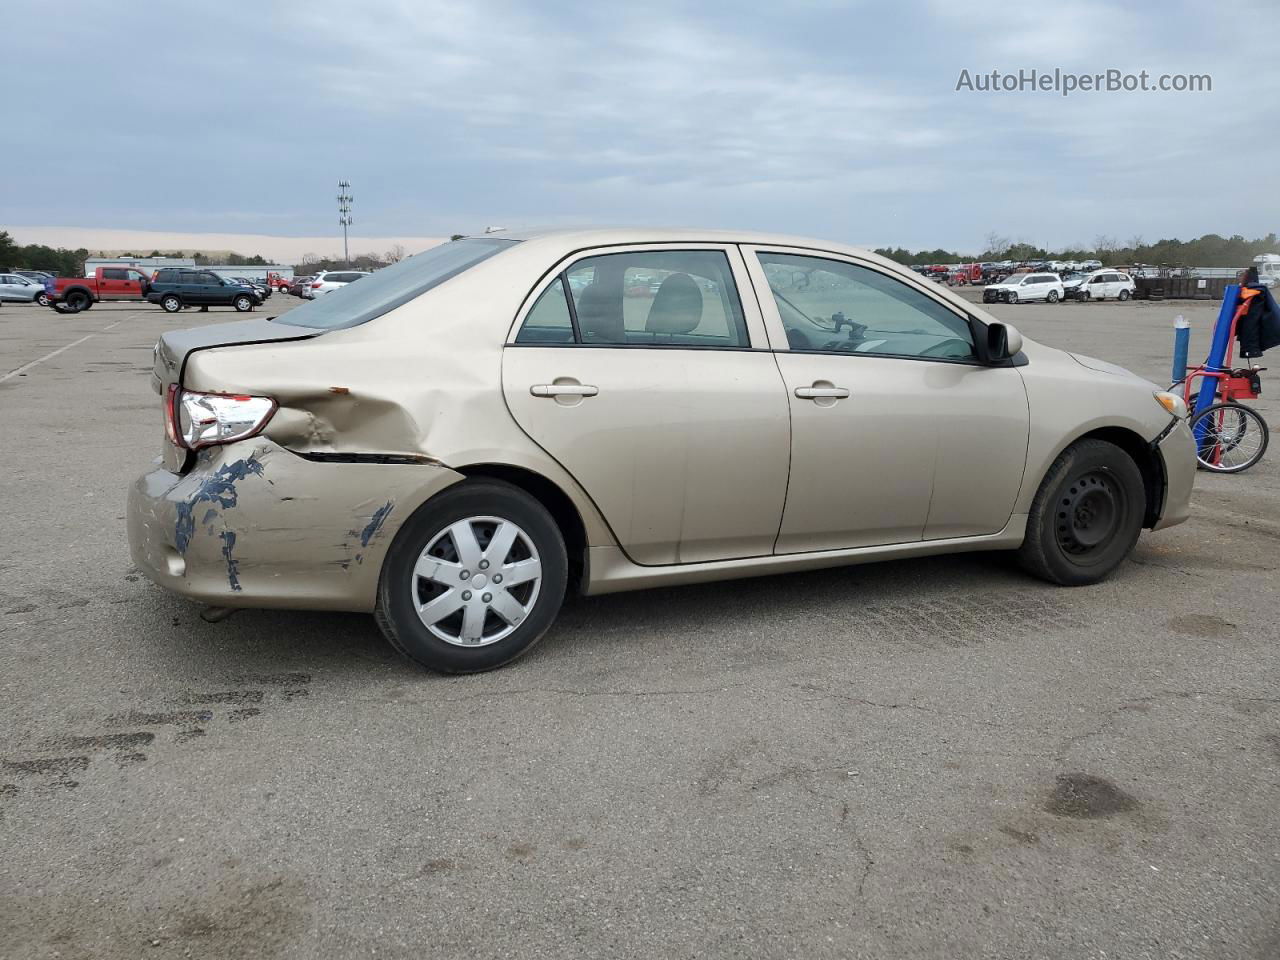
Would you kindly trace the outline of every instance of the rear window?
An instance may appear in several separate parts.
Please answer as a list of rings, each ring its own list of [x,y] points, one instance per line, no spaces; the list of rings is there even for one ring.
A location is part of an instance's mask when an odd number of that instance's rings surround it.
[[[518,242],[512,240],[492,238],[472,238],[444,243],[360,279],[360,283],[348,283],[325,296],[289,312],[280,322],[303,327],[329,329],[343,328],[362,324],[393,310]]]

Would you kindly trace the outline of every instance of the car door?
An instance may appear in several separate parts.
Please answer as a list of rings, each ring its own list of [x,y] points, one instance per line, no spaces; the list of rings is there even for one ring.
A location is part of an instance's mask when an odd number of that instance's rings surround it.
[[[789,441],[788,404],[738,250],[731,245],[659,244],[587,250],[562,263],[529,295],[504,352],[502,380],[509,411],[524,431],[571,474],[597,506],[627,555],[636,563],[652,566],[770,555],[778,529],[786,491]]]
[[[7,301],[20,299],[19,290],[18,277],[6,274],[0,274],[0,298]]]
[[[777,247],[749,247],[746,256],[789,398],[792,438],[788,493],[775,552],[788,553],[861,547],[996,533],[1007,524],[1021,483],[1028,433],[1027,401],[1020,374],[1013,366],[984,366],[977,361],[972,324],[964,312],[924,286],[852,257]]]
[[[98,279],[98,286],[99,298],[103,300],[115,300],[132,299],[139,296],[141,287],[140,282],[141,274],[136,271],[125,268],[103,268]]]
[[[230,302],[230,289],[223,282],[219,276],[209,271],[201,271],[196,274],[196,288],[199,298],[196,302],[202,305],[222,305]]]

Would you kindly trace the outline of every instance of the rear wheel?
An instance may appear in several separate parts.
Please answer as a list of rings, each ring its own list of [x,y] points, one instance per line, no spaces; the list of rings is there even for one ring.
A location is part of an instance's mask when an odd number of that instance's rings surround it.
[[[1251,407],[1231,402],[1213,404],[1193,417],[1190,426],[1197,445],[1197,460],[1200,467],[1213,472],[1226,473],[1240,473],[1260,461],[1269,443],[1269,429],[1264,419]]]
[[[1109,575],[1129,555],[1140,533],[1146,505],[1144,484],[1137,464],[1120,448],[1103,440],[1088,439],[1072,444],[1053,463],[1037,493],[1028,518],[1026,536],[1018,555],[1023,566],[1038,577],[1061,585],[1074,586],[1095,583]]]
[[[46,292],[41,292],[36,298],[36,302],[41,306],[48,307],[52,301]]]
[[[160,303],[165,312],[174,313],[180,312],[183,305],[181,299],[175,295],[167,295],[161,299]]]
[[[567,584],[567,558],[563,538],[552,517],[538,501],[519,488],[498,481],[478,480],[455,484],[423,506],[400,529],[384,562],[375,615],[387,639],[402,653],[429,669],[450,673],[476,672],[496,668],[525,653],[542,637],[558,613]]]
[[[90,296],[85,292],[81,290],[75,290],[66,295],[65,301],[69,309],[73,312],[78,312],[88,309],[92,302]]]

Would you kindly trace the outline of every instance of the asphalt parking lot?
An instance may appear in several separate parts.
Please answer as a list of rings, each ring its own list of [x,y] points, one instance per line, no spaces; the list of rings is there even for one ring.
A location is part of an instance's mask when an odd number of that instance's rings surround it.
[[[130,566],[123,515],[126,484],[159,452],[162,414],[148,383],[152,344],[164,329],[237,318],[229,309],[170,316],[153,307],[110,303],[73,317],[9,303],[0,308],[0,543],[0,955],[9,958],[623,957],[1274,958],[1280,955],[1280,654],[1280,448],[1244,476],[1199,476],[1190,523],[1142,538],[1133,560],[1103,585],[1066,591],[1027,578],[1000,556],[968,555],[577,600],[531,655],[503,671],[458,679],[427,675],[397,656],[367,616],[247,611],[210,625],[193,605],[156,589]],[[995,305],[1030,338],[1112,360],[1166,384],[1175,313],[1193,320],[1193,357],[1203,357],[1216,307],[1207,303]],[[1280,360],[1257,406],[1280,428]],[[265,312],[298,302],[276,295]]]

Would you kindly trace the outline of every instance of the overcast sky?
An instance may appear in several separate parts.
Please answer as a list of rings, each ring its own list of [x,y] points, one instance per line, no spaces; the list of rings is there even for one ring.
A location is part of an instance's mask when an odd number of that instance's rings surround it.
[[[355,232],[368,236],[432,236],[502,225],[641,223],[767,229],[867,244],[978,249],[989,230],[1049,246],[1090,242],[1098,235],[1159,237],[1280,231],[1280,10],[1274,2],[1155,3],[1066,0],[1051,3],[865,2],[604,3],[395,0],[130,4],[9,0],[3,70],[8,97],[0,137],[4,170],[0,224],[309,236],[336,234],[335,180],[353,181]],[[957,93],[959,71],[1055,69],[1212,74],[1211,93]]]

